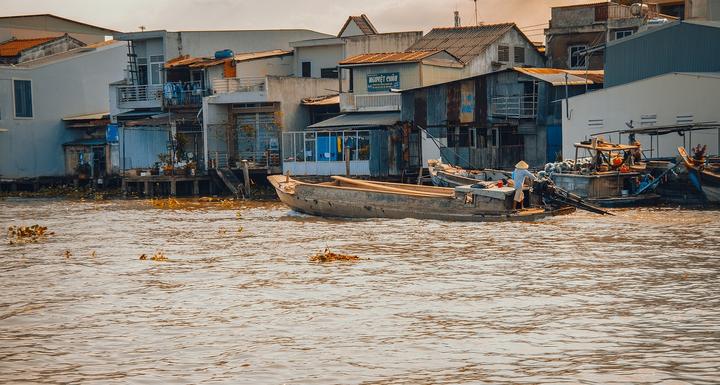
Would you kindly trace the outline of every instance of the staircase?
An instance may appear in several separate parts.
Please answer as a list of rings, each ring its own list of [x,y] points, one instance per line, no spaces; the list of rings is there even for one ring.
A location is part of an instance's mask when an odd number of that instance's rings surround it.
[[[233,172],[228,168],[218,168],[214,169],[217,175],[224,184],[235,196],[239,198],[242,193],[242,187],[243,185]]]

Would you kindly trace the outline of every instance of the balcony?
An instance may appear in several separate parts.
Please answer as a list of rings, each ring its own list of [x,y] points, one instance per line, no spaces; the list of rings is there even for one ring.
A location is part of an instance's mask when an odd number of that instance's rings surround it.
[[[210,91],[202,87],[202,82],[197,81],[195,82],[175,82],[165,83],[163,95],[163,105],[168,108],[198,107],[202,105],[202,98],[209,95]]]
[[[228,78],[214,79],[212,82],[212,88],[215,94],[242,92],[263,92],[267,89],[265,77],[255,77],[253,78]]]
[[[536,94],[524,94],[526,95],[512,96],[505,96],[493,97],[491,100],[490,112],[493,117],[497,117],[509,119],[535,119],[537,116],[537,107],[538,103]]]
[[[381,93],[365,94],[343,93],[340,96],[340,108],[342,112],[360,112],[383,111],[400,111],[401,107],[401,94],[397,93]]]
[[[121,109],[154,108],[159,108],[162,106],[163,96],[163,85],[126,85],[126,86],[117,86],[117,107]]]

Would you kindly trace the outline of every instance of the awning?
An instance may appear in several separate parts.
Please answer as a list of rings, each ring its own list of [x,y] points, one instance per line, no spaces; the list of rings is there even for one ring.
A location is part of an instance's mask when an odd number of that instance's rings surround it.
[[[122,119],[145,118],[155,116],[163,113],[162,111],[156,110],[133,110],[125,112],[116,115],[116,117]]]
[[[306,98],[302,100],[302,105],[309,106],[318,106],[335,105],[339,105],[340,101],[339,99],[339,95],[328,95],[326,96],[314,97],[310,98]]]
[[[401,117],[400,112],[376,112],[374,113],[351,113],[340,115],[312,125],[307,127],[313,129],[340,128],[362,128],[382,126],[390,126],[400,121]]]
[[[103,112],[99,113],[89,114],[63,117],[61,121],[77,121],[92,120],[96,120],[109,119],[109,113],[107,112]]]
[[[566,85],[570,86],[603,83],[604,70],[569,70],[549,68],[537,68],[515,67],[513,70],[543,81],[551,84],[554,86],[562,86]]]
[[[104,145],[108,142],[103,138],[93,138],[91,139],[82,139],[69,142],[63,144],[63,146],[80,146],[82,145],[87,146],[100,145]]]

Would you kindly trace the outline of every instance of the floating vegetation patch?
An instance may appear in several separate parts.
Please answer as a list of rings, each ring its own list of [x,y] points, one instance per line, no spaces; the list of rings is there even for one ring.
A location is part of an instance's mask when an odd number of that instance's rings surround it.
[[[160,209],[183,210],[191,210],[213,208],[235,208],[242,202],[234,199],[225,199],[209,197],[203,197],[205,198],[193,199],[178,199],[174,198],[158,199],[151,199],[150,204],[156,208]]]
[[[18,244],[38,242],[45,239],[49,235],[53,235],[53,232],[48,232],[46,227],[35,224],[31,226],[9,226],[7,234],[8,242],[10,244]]]
[[[318,262],[322,263],[340,261],[357,261],[361,259],[358,256],[341,254],[339,253],[335,253],[326,248],[324,252],[316,254],[310,257],[308,261],[314,262]]]
[[[164,255],[163,251],[157,251],[155,254],[149,257],[145,254],[142,254],[139,258],[139,260],[148,260],[162,262],[169,261],[168,257]]]

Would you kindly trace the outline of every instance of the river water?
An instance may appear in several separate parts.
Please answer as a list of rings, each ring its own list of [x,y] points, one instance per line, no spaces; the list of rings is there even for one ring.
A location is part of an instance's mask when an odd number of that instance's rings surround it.
[[[615,211],[614,218],[580,212],[535,223],[475,224],[412,220],[331,220],[295,214],[280,203],[200,203],[191,200],[165,208],[147,201],[91,201],[8,199],[0,202],[0,222],[3,226],[41,224],[56,233],[37,243],[9,245],[5,238],[0,245],[0,383],[283,384],[455,384],[478,383],[687,384],[720,383],[720,212],[670,208]],[[307,258],[324,248],[364,258],[356,262],[314,263]],[[162,250],[168,261],[139,260]]]

